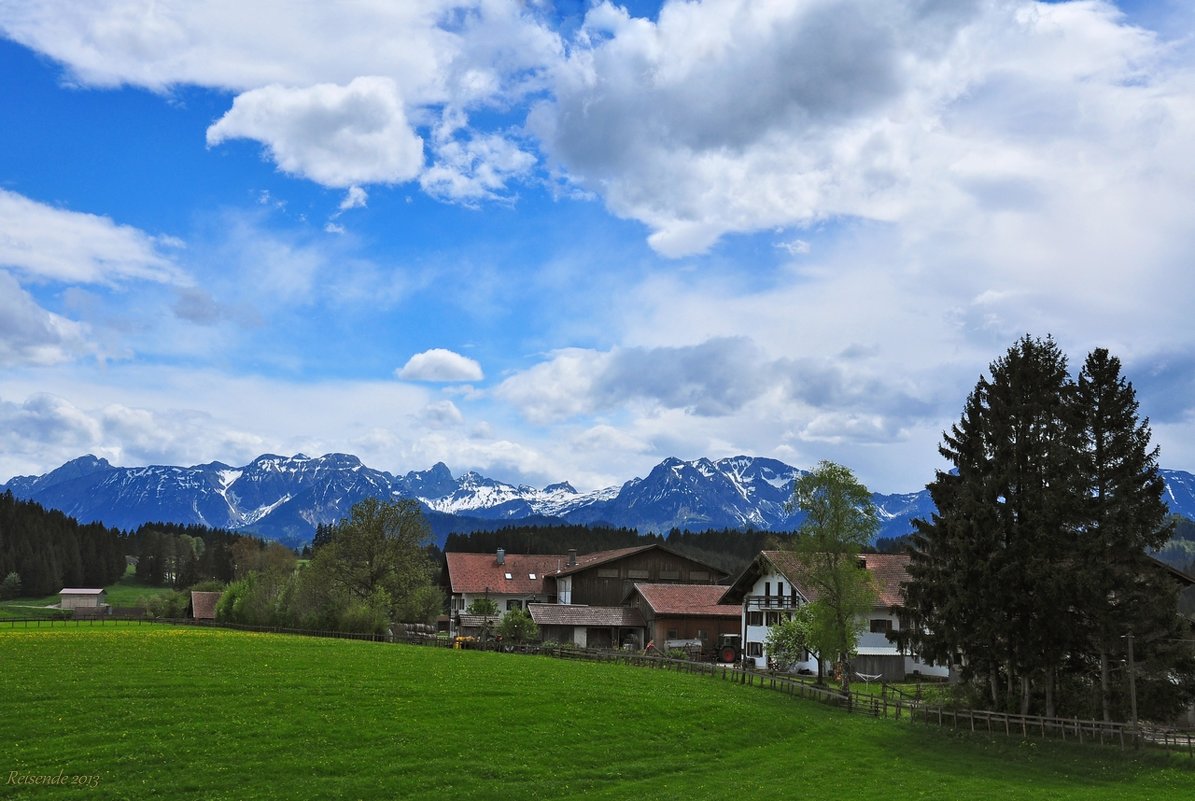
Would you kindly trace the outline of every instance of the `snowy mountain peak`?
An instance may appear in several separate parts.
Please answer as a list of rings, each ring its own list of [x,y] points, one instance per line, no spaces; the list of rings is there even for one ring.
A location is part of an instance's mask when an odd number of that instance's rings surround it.
[[[471,470],[456,480],[444,463],[399,477],[364,466],[356,456],[332,453],[320,457],[264,455],[239,468],[217,462],[191,467],[160,466],[117,468],[94,456],[82,456],[45,475],[16,477],[0,488],[85,521],[131,530],[149,521],[192,523],[251,532],[295,546],[310,541],[317,524],[338,522],[356,502],[366,498],[416,498],[431,512],[471,519],[471,523],[451,523],[456,530],[530,518],[552,518],[574,524],[601,524],[650,531],[725,529],[794,530],[803,517],[787,508],[794,482],[803,471],[773,459],[744,456],[686,461],[671,456],[654,467],[645,478],[634,478],[619,486],[581,493],[566,481],[539,488],[504,483]],[[934,511],[927,491],[894,495],[872,494],[883,522],[880,536],[909,534],[913,517],[927,517]],[[1173,512],[1195,519],[1195,474],[1163,469],[1167,500]],[[447,518],[431,516],[441,526]]]

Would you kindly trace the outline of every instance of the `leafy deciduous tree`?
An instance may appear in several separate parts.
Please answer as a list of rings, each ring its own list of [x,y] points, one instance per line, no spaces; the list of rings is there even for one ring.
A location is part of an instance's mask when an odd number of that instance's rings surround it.
[[[822,460],[813,471],[803,475],[796,481],[791,506],[805,511],[807,516],[791,546],[799,565],[800,579],[813,596],[810,606],[810,641],[820,655],[832,655],[842,665],[843,689],[849,691],[852,659],[864,616],[874,605],[876,595],[869,573],[859,567],[859,554],[871,541],[880,525],[869,492],[845,466]]]

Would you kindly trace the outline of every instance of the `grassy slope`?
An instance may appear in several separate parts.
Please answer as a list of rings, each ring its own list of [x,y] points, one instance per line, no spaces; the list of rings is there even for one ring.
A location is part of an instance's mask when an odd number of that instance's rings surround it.
[[[84,627],[0,631],[0,797],[39,798],[86,792],[93,798],[251,799],[422,798],[718,798],[747,793],[771,798],[936,799],[1170,799],[1195,797],[1195,773],[1186,762],[1127,758],[1119,752],[1043,743],[957,739],[942,731],[852,716],[769,692],[694,676],[532,657],[156,626]],[[41,774],[98,774],[99,789],[4,786],[13,770]]]

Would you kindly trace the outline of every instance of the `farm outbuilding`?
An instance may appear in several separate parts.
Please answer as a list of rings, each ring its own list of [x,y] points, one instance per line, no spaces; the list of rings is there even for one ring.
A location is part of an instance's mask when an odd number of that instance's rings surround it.
[[[643,615],[647,631],[647,639],[664,651],[677,647],[705,656],[712,654],[720,635],[741,633],[741,607],[736,604],[720,604],[727,587],[721,585],[665,584],[636,583],[627,598],[627,605],[639,610]]]
[[[196,620],[214,620],[216,616],[215,612],[217,604],[222,595],[222,592],[212,592],[192,591],[191,598],[192,618]]]
[[[643,647],[645,626],[641,612],[637,609],[619,606],[593,606],[533,603],[528,606],[528,611],[540,630],[542,639],[546,642],[570,642],[582,648],[618,648],[626,646],[636,649]]]
[[[101,588],[63,588],[60,592],[60,599],[59,608],[64,609],[100,609],[107,606],[106,599],[106,591]]]

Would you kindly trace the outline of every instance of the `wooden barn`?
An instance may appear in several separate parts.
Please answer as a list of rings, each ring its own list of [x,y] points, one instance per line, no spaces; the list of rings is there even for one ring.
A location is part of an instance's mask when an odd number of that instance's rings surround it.
[[[571,551],[562,567],[549,576],[559,604],[584,604],[592,606],[617,606],[623,603],[636,583],[700,584],[715,585],[727,575],[717,568],[684,555],[664,545],[653,544],[642,546],[599,552],[580,556]]]
[[[727,588],[721,585],[667,584],[635,583],[626,600],[627,605],[640,611],[644,618],[648,640],[663,652],[676,647],[701,656],[712,655],[721,634],[741,634],[741,607],[736,604],[724,604],[720,602]]]

